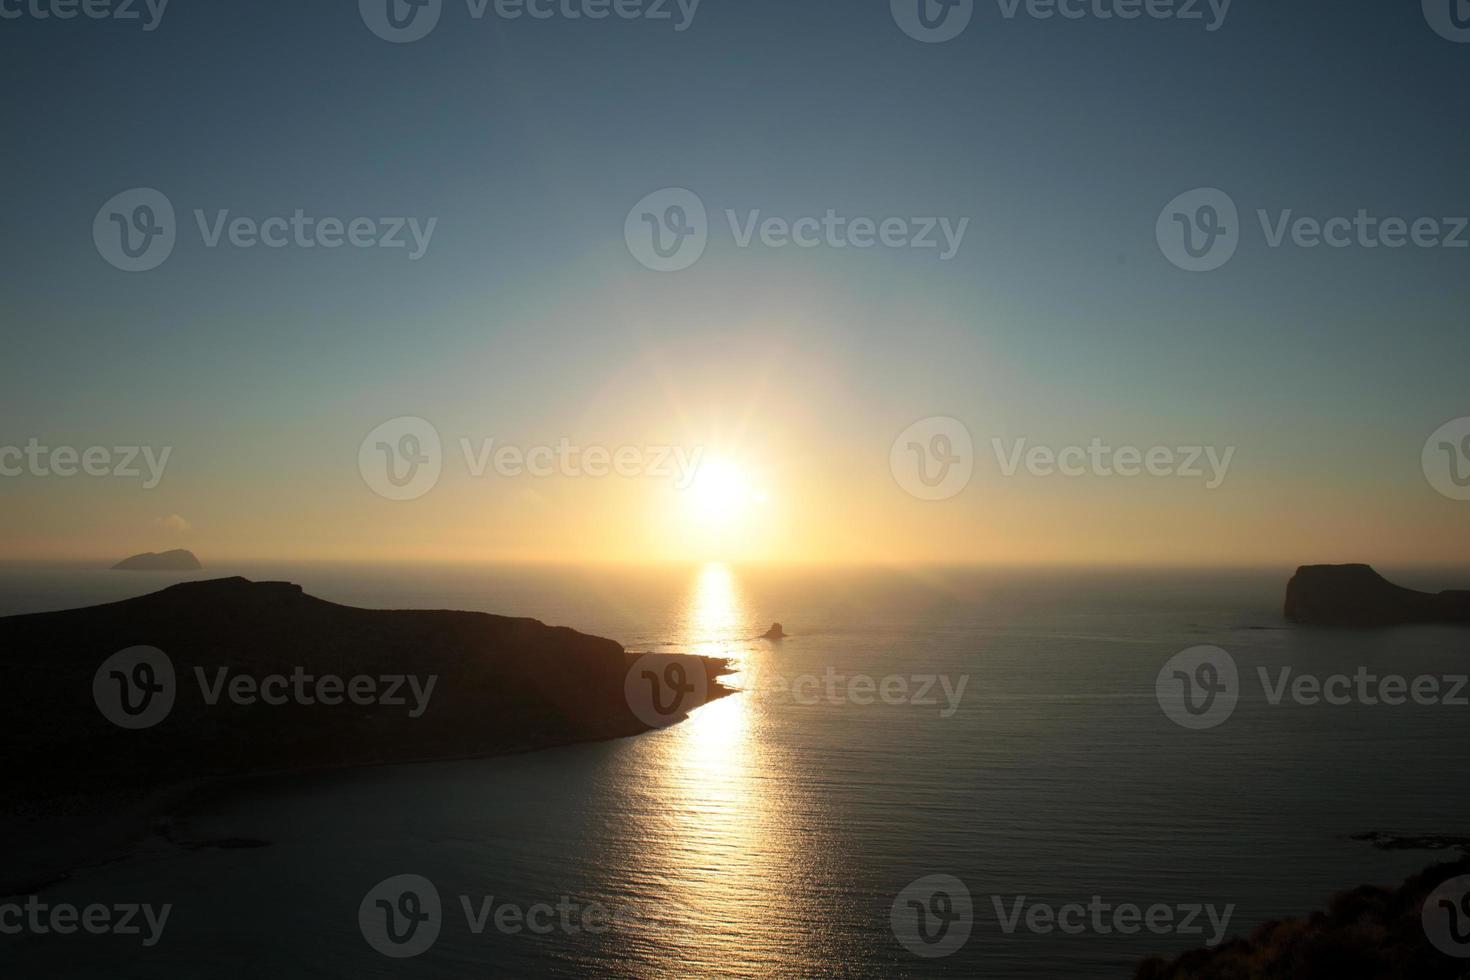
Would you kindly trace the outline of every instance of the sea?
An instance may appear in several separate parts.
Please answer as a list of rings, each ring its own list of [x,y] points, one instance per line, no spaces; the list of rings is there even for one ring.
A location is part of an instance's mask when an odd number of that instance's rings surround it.
[[[1364,833],[1469,835],[1470,788],[1462,767],[1470,713],[1452,679],[1470,673],[1470,630],[1434,626],[1367,631],[1293,627],[1281,614],[1289,568],[1239,570],[769,567],[717,564],[678,566],[248,564],[183,575],[52,566],[0,568],[0,615],[79,607],[143,594],[182,580],[235,575],[296,583],[327,601],[372,608],[465,609],[528,617],[615,639],[631,651],[689,652],[729,658],[735,694],[700,707],[684,722],[637,737],[495,758],[258,778],[199,795],[177,810],[174,838],[147,837],[116,861],[82,869],[37,894],[47,904],[169,907],[162,931],[137,935],[0,935],[0,974],[7,978],[544,978],[852,977],[1130,978],[1141,961],[1248,934],[1262,922],[1322,908],[1334,893],[1366,883],[1392,885],[1447,855],[1376,849],[1352,837]],[[1180,671],[1205,685],[1201,657],[1237,670],[1235,694],[1193,714],[1165,693]],[[1470,588],[1470,569],[1381,569],[1399,583],[1425,589]],[[1436,678],[1440,699],[1374,698],[1383,677]],[[1362,674],[1370,697],[1311,698],[1312,682]],[[370,925],[391,912],[418,932],[396,947]],[[779,642],[758,638],[777,620],[789,635]]]

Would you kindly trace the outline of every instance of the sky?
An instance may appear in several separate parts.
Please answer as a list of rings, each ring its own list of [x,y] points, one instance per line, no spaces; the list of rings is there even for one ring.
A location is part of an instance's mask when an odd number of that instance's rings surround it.
[[[946,41],[917,22],[918,0],[621,2],[600,20],[598,0],[561,0],[512,19],[520,4],[447,0],[415,13],[410,41],[387,24],[387,2],[132,5],[139,19],[42,16],[66,0],[0,0],[0,165],[7,197],[0,246],[0,559],[95,561],[178,546],[226,559],[940,561],[1218,565],[1325,561],[1454,562],[1470,547],[1470,504],[1426,456],[1470,473],[1470,274],[1467,173],[1470,141],[1460,97],[1470,76],[1470,49],[1449,2],[1158,4],[1128,20],[1129,0],[1063,3],[1075,18],[1004,0],[959,5],[936,31],[966,27]],[[1355,218],[1401,218],[1435,245],[1388,247],[1338,221],[1343,247],[1320,245],[1293,221]],[[95,455],[97,477],[17,456],[31,442]],[[623,471],[579,463],[590,447],[625,456]],[[128,272],[122,232],[157,266]],[[494,458],[507,446],[545,476]],[[1221,251],[1204,235],[1212,215],[1225,226]]]

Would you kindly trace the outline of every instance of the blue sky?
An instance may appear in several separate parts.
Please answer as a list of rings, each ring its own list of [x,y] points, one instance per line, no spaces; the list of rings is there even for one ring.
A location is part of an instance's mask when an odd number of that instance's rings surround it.
[[[1201,438],[1248,444],[1280,484],[1333,479],[1376,501],[1381,481],[1407,458],[1403,504],[1435,508],[1412,465],[1429,430],[1466,409],[1470,249],[1268,248],[1254,213],[1443,217],[1470,214],[1470,138],[1458,98],[1470,76],[1470,48],[1434,34],[1418,5],[1234,2],[1218,31],[1183,20],[1005,19],[997,3],[978,3],[968,31],[945,44],[919,44],[898,29],[887,2],[703,1],[687,31],[666,22],[472,19],[463,0],[447,0],[438,28],[418,43],[390,45],[368,31],[353,4],[172,4],[156,28],[86,20],[0,19],[1,149],[8,196],[0,304],[9,355],[0,364],[10,441],[130,438],[168,444],[199,463],[169,506],[198,511],[242,479],[290,489],[292,466],[310,467],[386,417],[410,413],[542,439],[589,424],[598,387],[655,359],[706,384],[738,390],[739,373],[770,353],[800,377],[803,360],[847,393],[807,421],[848,455],[884,457],[892,434],[920,415],[960,415],[978,436]],[[194,208],[263,218],[277,214],[437,217],[431,248],[418,262],[386,250],[205,249],[192,225]],[[951,262],[919,250],[737,249],[724,223],[725,208],[768,215],[945,216],[971,219],[962,249]],[[661,275],[638,266],[623,243],[624,218],[640,197],[664,187],[691,188],[710,209],[711,246],[691,270]],[[128,275],[104,263],[91,241],[91,220],[108,197],[134,186],[160,189],[179,211],[179,246],[158,270]],[[1162,257],[1153,230],[1163,204],[1194,187],[1221,187],[1241,208],[1243,239],[1235,258],[1215,273],[1184,273]],[[39,513],[40,490],[5,488]]]

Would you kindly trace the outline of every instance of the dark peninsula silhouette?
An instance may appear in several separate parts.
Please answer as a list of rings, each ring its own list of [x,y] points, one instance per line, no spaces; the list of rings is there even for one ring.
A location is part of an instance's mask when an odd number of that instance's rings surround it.
[[[129,557],[112,566],[112,570],[149,571],[188,571],[201,570],[203,566],[192,552],[182,549],[177,549],[160,553],[145,553]]]
[[[1288,584],[1285,605],[1285,616],[1295,622],[1308,625],[1348,627],[1378,627],[1432,623],[1470,623],[1470,591],[1421,592],[1394,585],[1365,563],[1339,565],[1312,565],[1300,567]]]
[[[298,585],[231,578],[180,584],[142,597],[84,609],[0,618],[0,680],[14,696],[5,714],[8,772],[0,787],[0,813],[30,810],[47,797],[100,800],[113,791],[132,793],[185,780],[259,772],[485,756],[637,734],[650,729],[628,705],[624,681],[638,657],[613,641],[527,619],[471,612],[370,610],[337,605],[305,594]],[[151,727],[129,730],[108,720],[94,695],[94,680],[105,693],[124,678],[162,684],[162,672],[104,671],[99,668],[118,651],[138,646],[157,647],[172,664],[174,703],[167,715]],[[386,696],[394,677],[436,678],[427,699],[400,680],[391,691],[399,703],[354,703],[343,689],[302,682],[316,704],[288,694],[283,703],[239,703],[231,693],[239,678],[285,677],[275,693],[290,692],[296,676],[373,679],[373,690]],[[717,681],[729,666],[720,659],[681,657],[682,663],[704,664],[709,700],[731,692]],[[323,689],[334,693],[337,703],[323,703]]]

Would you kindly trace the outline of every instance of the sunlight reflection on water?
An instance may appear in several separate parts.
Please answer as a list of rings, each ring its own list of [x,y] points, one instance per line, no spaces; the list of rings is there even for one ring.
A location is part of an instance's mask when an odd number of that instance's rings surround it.
[[[746,689],[766,653],[751,638],[756,634],[736,576],[723,564],[709,564],[698,570],[689,592],[682,624],[682,647],[692,653],[730,659],[733,673],[725,679],[738,692],[696,710],[688,720],[650,738],[646,773],[647,817],[655,824],[644,837],[651,853],[642,854],[648,875],[657,878],[661,906],[643,923],[658,976],[725,975],[814,975],[819,964],[798,952],[810,939],[810,924],[821,921],[816,909],[799,909],[810,890],[797,882],[804,875],[802,853],[816,847],[808,832],[790,822],[796,788],[769,775],[787,769],[771,766],[770,749],[760,737],[759,701]],[[773,963],[802,964],[790,974],[772,973]],[[806,929],[788,929],[787,923],[808,923]]]

